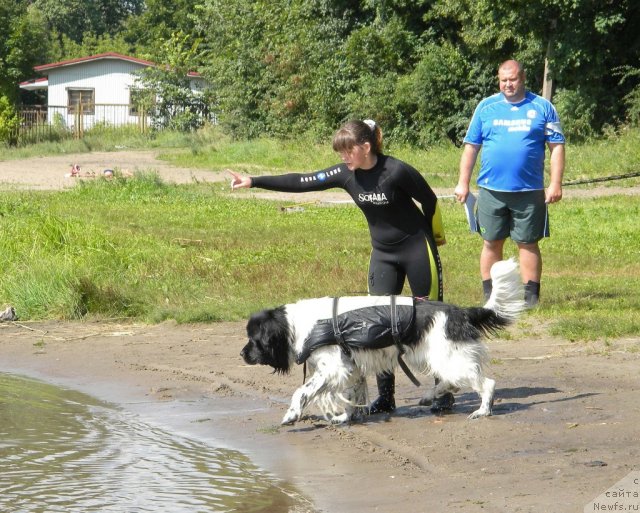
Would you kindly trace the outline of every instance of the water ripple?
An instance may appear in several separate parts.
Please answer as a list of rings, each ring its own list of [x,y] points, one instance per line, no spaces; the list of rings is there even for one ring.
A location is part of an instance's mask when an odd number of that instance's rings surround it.
[[[309,513],[313,511],[308,502],[290,487],[280,484],[268,474],[258,469],[242,453],[214,448],[198,441],[168,433],[140,422],[133,414],[117,409],[76,392],[65,390],[35,381],[0,374],[0,511],[14,513],[141,513],[145,512],[188,513],[228,512],[253,513]]]

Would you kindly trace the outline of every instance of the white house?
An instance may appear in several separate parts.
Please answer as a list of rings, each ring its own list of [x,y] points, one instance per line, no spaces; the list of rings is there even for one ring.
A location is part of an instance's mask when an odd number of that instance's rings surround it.
[[[138,84],[137,72],[144,68],[157,65],[153,62],[116,53],[111,52],[37,66],[33,70],[47,77],[21,82],[20,87],[26,90],[47,89],[47,123],[62,122],[69,127],[76,127],[79,123],[82,128],[89,128],[97,123],[103,123],[114,126],[147,122],[141,119],[139,100],[142,90]],[[188,73],[192,90],[196,91],[204,89],[205,81],[197,72]]]

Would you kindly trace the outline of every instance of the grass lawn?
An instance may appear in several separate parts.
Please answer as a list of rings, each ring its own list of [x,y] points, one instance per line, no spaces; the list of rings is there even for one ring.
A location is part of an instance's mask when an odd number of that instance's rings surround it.
[[[5,191],[0,197],[0,249],[4,258],[0,284],[0,302],[13,305],[22,319],[65,319],[123,317],[154,322],[169,318],[183,322],[245,319],[251,311],[308,297],[365,293],[370,244],[364,218],[355,206],[305,206],[301,212],[283,213],[276,202],[232,198],[222,184],[166,185],[152,173],[129,178],[85,182],[77,188],[56,192]],[[544,266],[541,307],[526,314],[520,326],[532,335],[549,333],[576,341],[637,335],[640,331],[640,233],[638,226],[640,196],[611,196],[599,198],[565,200],[551,207],[552,237],[542,242]],[[448,243],[441,250],[444,269],[445,300],[464,305],[476,305],[482,302],[478,263],[481,240],[469,233],[462,207],[451,200],[443,200],[442,207]],[[507,244],[508,252],[515,254],[514,244]]]

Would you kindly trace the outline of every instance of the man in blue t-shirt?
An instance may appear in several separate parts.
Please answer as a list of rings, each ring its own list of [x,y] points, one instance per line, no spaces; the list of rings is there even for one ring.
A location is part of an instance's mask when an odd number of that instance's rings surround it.
[[[465,145],[461,159],[459,180],[454,192],[459,202],[465,202],[469,193],[469,183],[478,154],[482,148],[481,164],[477,182],[479,189],[477,217],[478,229],[484,241],[480,259],[480,267],[485,297],[489,297],[491,290],[490,269],[495,262],[502,260],[505,239],[509,237],[518,245],[521,274],[525,287],[525,300],[530,307],[536,305],[539,299],[542,262],[538,241],[549,235],[547,205],[562,200],[561,186],[565,160],[564,137],[557,112],[549,101],[525,89],[525,73],[521,64],[513,59],[500,64],[498,75],[500,92],[481,101],[475,110],[464,141]],[[550,180],[546,191],[544,185],[545,145],[550,149]]]

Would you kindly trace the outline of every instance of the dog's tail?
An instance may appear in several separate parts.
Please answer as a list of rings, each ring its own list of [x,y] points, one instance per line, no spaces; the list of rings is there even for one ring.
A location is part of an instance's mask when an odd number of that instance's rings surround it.
[[[492,293],[483,308],[493,311],[510,322],[514,322],[525,309],[526,305],[524,301],[524,287],[522,283],[517,262],[513,258],[497,262],[491,267]]]

